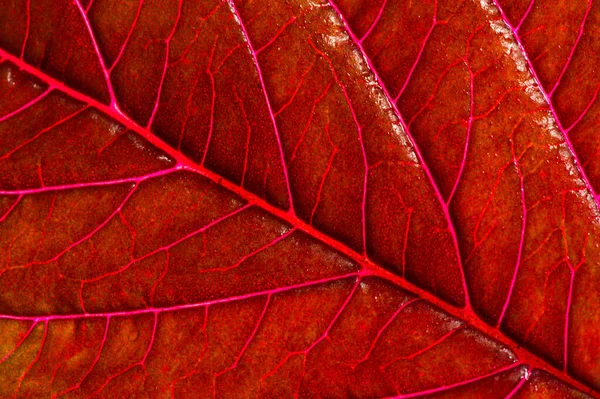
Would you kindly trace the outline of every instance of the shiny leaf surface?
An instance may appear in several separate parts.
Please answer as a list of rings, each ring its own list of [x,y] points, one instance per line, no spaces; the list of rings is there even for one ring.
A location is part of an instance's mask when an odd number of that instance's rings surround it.
[[[0,18],[0,396],[5,397],[567,397],[597,397],[600,389],[599,224],[593,174],[580,147],[594,140],[589,132],[573,138],[565,126],[581,98],[566,86],[556,97],[548,86],[556,62],[541,57],[534,62],[520,32],[525,23],[534,24],[535,6],[468,1],[227,1],[4,0]],[[559,86],[592,68],[582,61],[560,71]]]

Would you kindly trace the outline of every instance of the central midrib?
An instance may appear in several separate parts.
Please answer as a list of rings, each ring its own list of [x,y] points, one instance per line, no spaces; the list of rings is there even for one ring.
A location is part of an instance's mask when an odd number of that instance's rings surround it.
[[[429,292],[390,272],[380,265],[369,260],[366,255],[360,254],[339,241],[321,232],[297,217],[292,210],[285,211],[270,204],[261,198],[200,165],[195,163],[183,154],[176,150],[147,129],[142,127],[122,113],[116,106],[108,106],[93,98],[79,92],[64,84],[2,49],[0,49],[0,57],[13,63],[23,70],[48,84],[50,89],[56,89],[75,99],[92,106],[141,136],[153,145],[166,153],[176,161],[179,166],[195,172],[205,177],[236,194],[250,203],[259,207],[355,261],[361,266],[362,270],[361,276],[375,276],[385,279],[440,308],[449,314],[461,320],[503,344],[513,351],[521,363],[528,364],[533,368],[540,368],[580,390],[600,399],[600,394],[591,388],[555,367],[539,356],[531,352],[504,334],[498,329],[487,324],[480,319],[468,305],[464,308],[459,308],[444,301]]]

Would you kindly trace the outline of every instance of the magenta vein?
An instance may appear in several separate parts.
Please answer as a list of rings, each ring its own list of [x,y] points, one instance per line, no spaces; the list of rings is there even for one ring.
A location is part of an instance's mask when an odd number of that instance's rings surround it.
[[[519,179],[522,210],[522,222],[520,239],[516,262],[508,293],[499,318],[497,323],[497,327],[500,326],[504,318],[512,297],[522,259],[526,231],[527,217],[527,210],[524,183],[524,178],[522,174],[518,160],[514,151],[514,144],[511,139],[511,149],[514,163]]]
[[[15,110],[1,117],[0,118],[0,122],[2,122],[22,112],[28,108],[32,106],[47,96],[52,90],[53,89],[49,88],[41,94]]]
[[[16,64],[20,68],[44,81],[49,85],[69,95],[74,98],[98,109],[119,121],[130,129],[140,134],[152,144],[163,149],[177,159],[178,166],[185,170],[191,170],[199,174],[208,178],[215,183],[224,185],[229,188],[229,182],[219,177],[204,168],[199,168],[190,160],[180,153],[173,153],[168,151],[173,149],[168,146],[162,141],[132,120],[118,109],[111,108],[86,95],[80,93],[61,82],[49,76],[15,56],[0,48],[0,57],[8,60]],[[325,242],[323,236],[318,232],[298,221],[302,230],[317,237],[322,237],[318,239]],[[361,272],[362,275],[373,275],[380,276],[382,272],[389,280],[390,276],[380,270],[376,271],[365,268]],[[346,248],[345,246],[334,239],[327,237],[327,243],[337,249]],[[264,203],[260,199],[252,197],[262,208],[271,209],[271,212],[277,214],[277,209],[272,209]],[[453,226],[450,225],[451,232],[454,238],[456,237]],[[412,289],[421,292],[418,288],[407,282]],[[435,193],[440,194],[434,183]],[[445,214],[448,217],[447,209],[444,208]],[[426,165],[424,165],[425,170],[427,171]],[[230,189],[234,190],[233,185]],[[430,174],[426,175],[431,178]],[[342,252],[347,253],[343,249]]]
[[[37,321],[32,321],[31,325],[25,334],[19,341],[15,346],[15,347],[10,350],[1,360],[0,358],[0,364],[2,363],[12,355],[25,341],[30,335],[33,330],[37,324]]]
[[[16,207],[20,202],[22,198],[22,195],[19,195],[15,201],[9,208],[6,212],[5,214],[0,217],[0,222],[3,222],[8,216]]]
[[[307,348],[303,352],[305,355],[309,352],[317,345],[327,337],[335,324],[340,317],[343,312],[346,308],[348,304],[353,297],[361,283],[360,277],[354,285],[351,291],[330,322],[323,334],[316,340]]]
[[[295,229],[292,229],[277,237],[271,241],[255,250],[247,254],[242,257],[235,263],[231,265],[225,267],[206,269],[198,271],[199,274],[207,273],[222,272],[226,272],[234,269],[239,267],[243,263],[249,259],[274,246],[288,237],[295,232]],[[250,204],[245,207],[240,209],[240,211],[251,206]]]
[[[27,0],[26,8],[27,12],[27,16],[26,29],[25,36],[22,44],[21,53],[20,57],[23,58],[24,56],[29,36],[31,17],[30,12],[31,14],[31,0]]]
[[[238,355],[232,365],[224,369],[217,373],[215,373],[215,378],[231,370],[235,369],[246,352],[247,349],[256,335],[263,321],[266,314],[268,308],[271,302],[271,294],[267,294],[267,297],[261,313],[249,337],[244,344]]]
[[[393,100],[395,104],[399,99],[405,90],[408,85],[415,70],[418,64],[422,57],[423,53],[432,33],[437,25],[437,0],[436,0],[434,4],[434,11],[433,20],[429,30],[424,38],[419,51],[415,60],[408,73],[403,85],[396,96]]]
[[[574,122],[569,127],[565,129],[565,133],[569,133],[585,116],[589,111],[594,104],[598,96],[598,94],[600,90],[600,83],[596,88],[596,90],[592,98],[582,112]]]
[[[415,140],[412,136],[405,121],[396,104],[393,100],[388,90],[361,44],[359,40],[350,28],[350,26],[333,0],[328,0],[331,6],[345,25],[347,33],[361,52],[371,72],[374,76],[379,86],[384,93],[390,103],[395,114],[399,120],[402,127],[418,159],[421,166],[431,185],[446,219],[449,231],[452,238],[461,275],[466,307],[467,309],[471,309],[469,294],[467,287],[462,260],[459,249],[457,234],[447,207],[436,182],[433,177]]]
[[[509,366],[501,368],[490,373],[470,379],[456,383],[440,387],[407,394],[402,394],[388,398],[391,399],[401,399],[410,398],[438,393],[448,391],[452,389],[464,386],[473,383],[480,381],[486,378],[495,376],[500,374],[504,372],[512,370],[523,365],[519,361]]]
[[[116,108],[117,104],[115,95],[113,87],[110,79],[109,72],[106,66],[97,41],[94,34],[88,17],[85,10],[83,9],[79,0],[73,0],[80,13],[87,30],[102,70],[109,93],[110,101],[110,108]]]
[[[215,108],[216,100],[216,94],[214,74],[211,70],[214,57],[219,37],[219,35],[217,34],[213,45],[211,51],[208,64],[206,69],[206,73],[208,74],[211,84],[211,99],[209,129],[204,150],[200,164],[204,165],[210,146],[212,140],[212,136],[214,129]],[[185,122],[187,126],[187,114]],[[191,100],[193,93],[190,96],[190,100]],[[183,128],[182,130],[182,139],[183,137]],[[237,91],[235,94],[237,95]],[[235,85],[234,88],[235,91]]]
[[[290,207],[289,211],[291,214],[295,214],[291,189],[291,185],[288,173],[288,170],[283,151],[282,141],[280,133],[278,129],[274,113],[270,101],[266,88],[261,68],[258,61],[257,54],[253,47],[249,34],[245,26],[233,0],[226,0],[230,7],[234,15],[236,20],[240,27],[244,38],[252,55],[253,63],[256,69],[266,103],[277,141],[283,172],[286,180],[287,192],[289,199]]]
[[[519,23],[515,29],[515,30],[517,33],[520,29],[522,25],[531,11],[535,2],[535,0],[531,0],[528,7],[519,22]]]
[[[568,360],[569,328],[570,318],[570,314],[572,303],[572,298],[573,290],[575,275],[575,271],[573,268],[569,267],[570,276],[569,291],[567,299],[566,309],[565,316],[564,335],[563,340],[563,373],[567,371]]]
[[[527,372],[526,370],[526,375],[522,378],[521,379],[518,383],[505,398],[505,399],[509,399],[513,397],[521,388],[527,381],[528,379]]]
[[[563,67],[559,76],[552,89],[548,92],[548,96],[551,98],[558,87],[568,67],[572,60],[572,58],[578,46],[584,31],[585,24],[587,20],[592,4],[592,0],[589,0],[588,5],[581,24],[580,29],[576,38],[575,42],[572,47],[568,57]]]
[[[48,322],[47,319],[44,323],[44,327],[43,334],[39,349],[36,356],[23,373],[18,380],[18,382],[15,393],[15,398],[19,397],[18,393],[20,390],[22,383],[29,372],[30,372],[34,365],[39,359],[41,355],[46,342],[48,330]]]
[[[303,85],[308,74],[312,71],[316,64],[318,59],[316,58],[311,65],[301,76],[298,80],[298,83],[288,101],[281,106],[280,109],[275,112],[274,115],[277,116],[283,112],[295,99],[300,89]]]
[[[110,75],[112,71],[118,63],[123,54],[125,49],[128,44],[133,32],[136,25],[139,19],[144,0],[139,0],[138,11],[137,9],[136,15],[132,24],[128,32],[127,36],[120,49],[119,53],[108,70],[108,74]],[[91,7],[91,2],[90,5]]]
[[[366,202],[368,181],[369,167],[364,141],[361,124],[360,124],[346,87],[339,78],[333,64],[328,56],[317,48],[312,41],[310,43],[317,53],[324,57],[328,62],[335,81],[343,92],[345,100],[349,108],[353,121],[357,128],[357,132],[363,160],[364,171],[363,180],[363,186],[361,204],[361,236],[363,249],[363,253],[366,254],[367,250],[366,229]],[[332,158],[327,168],[331,167]],[[335,151],[336,146],[332,143]]]
[[[370,356],[382,335],[384,331],[388,328],[401,312],[407,307],[416,302],[421,300],[421,298],[415,298],[402,303],[399,307],[379,330],[374,339],[367,352],[363,358],[359,360],[356,364],[353,365],[354,368],[360,364],[366,361]]]
[[[233,87],[234,95],[239,105],[241,110],[244,117],[244,121],[246,126],[246,135],[244,157],[243,170],[242,177],[240,182],[240,186],[245,187],[245,181],[248,170],[249,154],[250,146],[252,135],[252,127],[249,122],[248,116],[242,100],[239,96],[235,84]],[[209,149],[206,149],[205,154],[206,156],[206,151]],[[212,131],[212,125],[211,128]]]
[[[285,30],[288,26],[295,22],[296,18],[294,15],[292,18],[291,18],[285,23],[283,25],[275,34],[271,39],[255,52],[257,55],[274,43]]]
[[[167,72],[169,62],[170,43],[175,33],[181,18],[182,4],[183,0],[179,0],[178,5],[178,11],[177,18],[174,23],[173,27],[169,35],[165,41],[165,59],[162,72],[161,77],[153,109],[150,117],[145,128],[149,131],[155,116],[158,110],[163,87]]]
[[[79,388],[85,380],[91,373],[100,359],[102,353],[105,346],[108,334],[110,322],[110,315],[106,320],[104,332],[102,340],[100,344],[100,347],[92,363],[88,369],[85,375],[73,386],[69,388],[64,391],[60,392],[53,396],[53,399],[59,396],[64,395]]]
[[[410,360],[425,354],[430,351],[434,349],[452,336],[460,331],[465,328],[466,324],[462,323],[457,327],[447,332],[443,335],[427,345],[426,346],[407,355],[398,356],[393,359],[385,364],[382,368],[384,370],[400,360]]]
[[[34,135],[26,140],[20,143],[15,147],[11,150],[0,157],[0,159],[6,159],[12,156],[13,154],[37,139],[49,131],[63,124],[77,116],[81,113],[87,109],[87,106],[79,109],[46,127],[44,128]]]
[[[133,183],[137,184],[141,182],[149,179],[166,175],[173,173],[184,168],[180,166],[155,172],[143,176],[110,180],[102,181],[95,181],[83,183],[79,183],[40,187],[40,188],[14,190],[0,190],[0,195],[30,195],[48,192],[94,187],[109,186],[127,183]]]
[[[363,42],[371,33],[380,20],[382,16],[388,0],[384,0],[375,19],[367,31],[360,40],[361,46]]]
[[[247,204],[231,212],[218,218],[198,229],[168,244],[151,251],[137,258],[130,261],[122,267],[116,270],[106,273],[105,273],[98,277],[81,280],[83,284],[87,284],[101,280],[122,273],[128,269],[134,264],[159,253],[163,251],[167,252],[167,262],[169,255],[169,250],[179,244],[204,232],[226,220],[248,209],[254,205],[250,204]],[[214,269],[204,271],[204,272],[215,271]],[[254,254],[254,253],[245,256],[248,257]],[[231,266],[226,269],[234,268]],[[280,240],[282,237],[278,237]],[[225,270],[226,268],[220,269]]]
[[[273,375],[294,355],[304,355],[303,364],[303,371],[305,370],[306,364],[306,355],[315,347],[326,338],[354,295],[361,282],[360,277],[355,283],[351,291],[346,298],[334,316],[321,336],[314,341],[304,349],[300,351],[288,353],[288,355],[281,361],[269,372],[262,377],[260,381]],[[302,378],[300,378],[298,383],[301,383]]]
[[[93,0],[90,0],[87,7],[86,7],[85,11],[86,15],[88,14],[94,2]]]
[[[30,317],[20,316],[0,315],[0,319],[9,319],[37,321],[44,320],[46,321],[56,319],[68,319],[86,317],[103,317],[110,318],[111,316],[132,315],[140,313],[158,312],[192,307],[207,306],[213,303],[226,302],[234,300],[243,299],[247,297],[253,297],[259,295],[263,295],[270,292],[272,293],[315,284],[321,284],[327,281],[334,281],[351,276],[359,276],[361,273],[352,273],[345,276],[339,276],[334,278],[324,279],[315,282],[311,282],[294,286],[286,287],[274,290],[256,293],[248,294],[240,296],[206,302],[201,304],[192,304],[170,307],[172,308],[159,308],[146,309],[135,311],[131,311],[108,313],[69,315],[35,316]],[[556,123],[560,123],[558,119]],[[417,156],[421,156],[419,152]]]
[[[339,281],[354,277],[359,277],[366,273],[358,271],[338,276],[324,278],[272,289],[259,291],[238,295],[195,303],[171,306],[158,308],[152,307],[141,309],[125,311],[91,313],[46,315],[30,316],[0,315],[0,320],[19,320],[40,322],[42,321],[63,320],[67,320],[89,318],[101,318],[124,317],[140,315],[159,312],[171,312],[181,310],[192,309],[254,298],[266,295],[272,295],[297,289]]]
[[[447,207],[451,202],[453,197],[456,192],[462,177],[466,163],[470,140],[470,137],[474,118],[473,114],[474,108],[474,76],[470,66],[465,57],[465,63],[466,63],[470,78],[470,84],[469,91],[470,95],[469,116],[467,124],[467,129],[465,143],[463,151],[463,155],[462,160],[454,185],[450,194],[446,202]]]
[[[39,261],[33,262],[20,268],[26,267],[30,265],[43,264],[47,264],[58,260],[65,254],[74,248],[80,245],[91,238],[100,231],[120,212],[127,202],[136,191],[139,186],[137,185],[133,185],[123,200],[115,210],[103,221],[95,228],[89,233],[80,239],[73,243],[69,245],[62,251],[52,258],[48,260],[44,261]]]
[[[156,334],[158,321],[158,315],[158,311],[154,312],[153,328],[150,341],[147,349],[142,359],[139,363],[140,365],[144,366],[146,360],[152,348],[155,341]]]

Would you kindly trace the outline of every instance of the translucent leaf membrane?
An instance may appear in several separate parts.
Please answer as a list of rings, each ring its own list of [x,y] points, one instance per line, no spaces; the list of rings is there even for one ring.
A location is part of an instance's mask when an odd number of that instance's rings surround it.
[[[9,1],[0,8],[0,337],[0,396],[309,397],[597,397],[599,359],[593,356],[598,334],[596,202],[586,176],[579,170],[564,132],[530,70],[506,16],[489,3],[371,2],[143,1]]]

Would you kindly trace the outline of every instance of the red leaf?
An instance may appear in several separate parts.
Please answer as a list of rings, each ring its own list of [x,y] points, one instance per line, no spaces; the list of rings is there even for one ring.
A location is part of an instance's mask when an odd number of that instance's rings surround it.
[[[203,0],[199,1],[7,1],[0,9],[0,352],[0,396],[220,397],[521,397],[600,397],[599,317],[599,228],[593,164],[592,106],[596,93],[587,82],[580,97],[574,82],[594,68],[574,49],[555,89],[548,89],[558,61],[532,56],[544,51],[523,39],[522,28],[555,14],[539,4],[506,4],[507,15],[490,2],[306,1]],[[594,35],[578,34],[581,48],[593,48]],[[556,34],[556,47],[570,41]],[[585,21],[596,9],[587,7]]]

